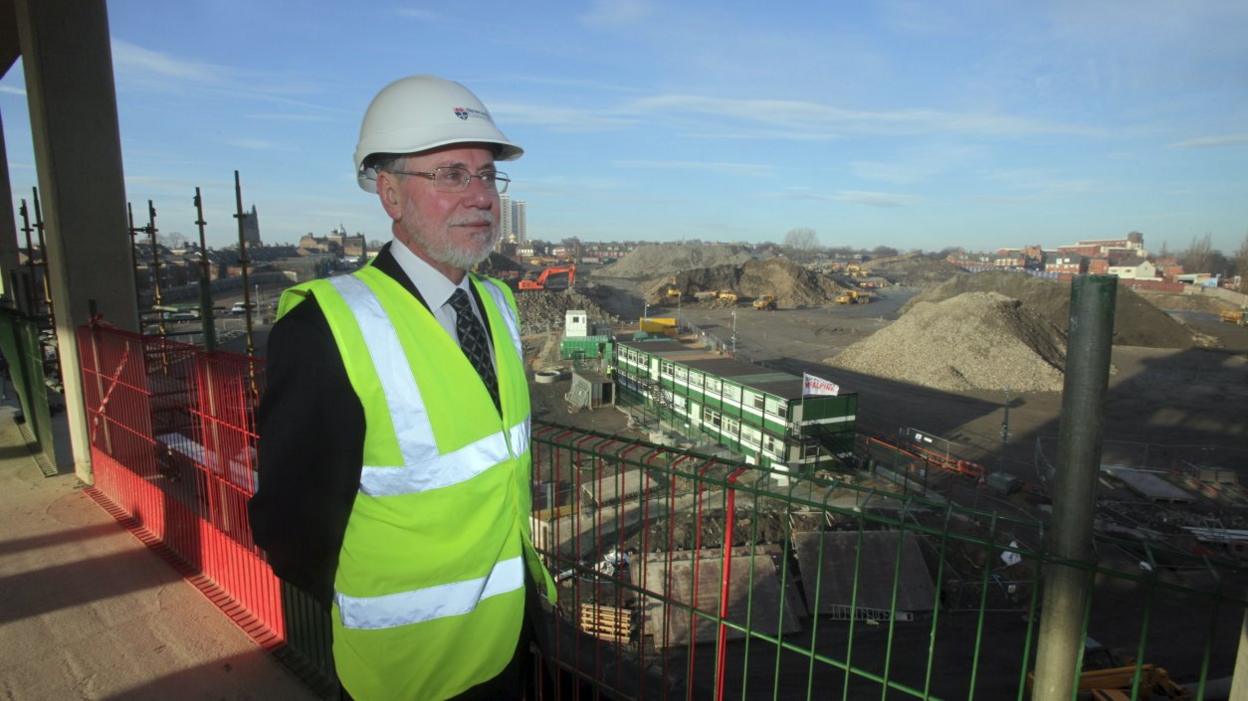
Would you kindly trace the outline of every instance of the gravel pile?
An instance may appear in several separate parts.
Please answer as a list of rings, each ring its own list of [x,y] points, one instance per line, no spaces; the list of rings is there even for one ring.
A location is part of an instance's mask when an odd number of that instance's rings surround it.
[[[929,287],[943,282],[960,273],[961,269],[943,258],[922,254],[908,254],[894,257],[872,259],[865,264],[872,274],[884,277],[894,284],[917,287]]]
[[[1050,392],[1062,390],[1066,334],[1020,301],[995,292],[970,292],[937,302],[919,302],[892,324],[824,361],[836,367],[943,390],[955,391],[1007,389],[1022,392]]]
[[[750,250],[740,246],[717,244],[650,244],[639,247],[611,265],[607,266],[596,274],[600,276],[639,279],[649,278],[659,275],[668,275],[697,268],[712,267],[723,265],[739,265],[755,258]]]
[[[1020,272],[986,272],[974,274],[960,274],[916,296],[901,310],[901,314],[923,302],[939,302],[967,292],[994,292],[1019,300],[1030,310],[1043,317],[1063,331],[1068,327],[1070,284],[1041,279]],[[1194,346],[1192,330],[1145,300],[1129,288],[1118,286],[1113,343],[1119,345],[1186,349]]]
[[[831,278],[804,268],[784,258],[772,258],[767,260],[749,260],[742,264],[733,264],[697,269],[656,278],[642,285],[641,291],[649,304],[664,302],[666,290],[673,284],[689,299],[701,291],[731,291],[747,301],[768,294],[775,296],[778,308],[795,308],[828,304],[842,289]]]
[[[565,313],[569,310],[585,310],[591,321],[614,322],[619,321],[616,317],[609,314],[583,294],[574,290],[562,291],[527,291],[515,293],[521,321],[523,334],[536,333],[557,329],[562,329],[565,323]]]

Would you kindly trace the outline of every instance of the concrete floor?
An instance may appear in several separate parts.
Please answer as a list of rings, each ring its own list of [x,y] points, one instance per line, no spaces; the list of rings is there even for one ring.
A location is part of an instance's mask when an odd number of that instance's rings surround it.
[[[318,697],[262,650],[195,589],[121,527],[82,491],[82,485],[71,474],[45,478],[31,457],[14,419],[16,410],[10,386],[9,401],[0,403],[0,698],[15,701],[53,699],[313,699]]]

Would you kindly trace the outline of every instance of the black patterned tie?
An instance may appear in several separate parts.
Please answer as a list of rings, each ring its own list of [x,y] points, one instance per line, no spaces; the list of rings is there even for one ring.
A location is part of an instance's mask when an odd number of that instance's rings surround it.
[[[457,288],[448,302],[456,313],[456,331],[461,349],[481,377],[496,407],[501,411],[497,380],[494,367],[491,361],[490,349],[483,326],[473,310],[467,294],[462,288]]]

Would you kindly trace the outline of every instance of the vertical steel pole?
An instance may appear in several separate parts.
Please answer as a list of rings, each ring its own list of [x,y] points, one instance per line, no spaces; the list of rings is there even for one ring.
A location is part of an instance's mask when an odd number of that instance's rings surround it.
[[[211,292],[210,262],[207,253],[205,233],[206,222],[204,219],[200,189],[197,185],[193,202],[196,209],[197,217],[195,223],[198,229],[199,239],[200,267],[200,316],[203,332],[204,346],[207,352],[212,353],[216,348],[215,323],[213,313],[213,302]]]
[[[1072,284],[1058,461],[1054,483],[1052,516],[1048,526],[1047,551],[1057,559],[1091,562],[1093,558],[1092,524],[1102,445],[1103,406],[1108,383],[1117,283],[1117,276],[1079,275]],[[1091,593],[1092,575],[1083,569],[1052,563],[1045,570],[1043,601],[1037,652],[1035,694],[1037,701],[1069,699],[1081,666],[1083,618]]]
[[[127,201],[127,215],[132,257],[131,262],[134,269],[136,319],[138,319],[138,330],[143,333],[142,297],[138,266],[139,260],[137,245],[137,236],[140,230],[135,228],[132,205]]]
[[[157,310],[158,328],[159,335],[163,338],[167,335],[164,312],[156,308],[163,306],[163,300],[160,282],[160,256],[157,235],[158,231],[155,220],[156,214],[153,201],[148,199],[149,220],[147,230],[152,251],[152,261],[151,265],[153,292],[153,308]]]
[[[234,171],[236,202],[236,212],[234,216],[238,223],[239,245],[239,260],[241,272],[245,314],[246,332],[246,354],[250,357],[254,355],[253,334],[253,317],[251,305],[250,291],[249,268],[250,261],[248,256],[245,229],[245,213],[243,209],[239,171]]]

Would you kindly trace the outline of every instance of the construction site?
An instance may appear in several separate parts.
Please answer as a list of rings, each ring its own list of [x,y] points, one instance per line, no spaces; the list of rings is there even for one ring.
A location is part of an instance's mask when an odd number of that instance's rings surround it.
[[[609,265],[566,259],[535,266],[493,255],[481,270],[509,283],[516,299],[531,400],[531,510],[527,534],[556,582],[558,601],[541,609],[532,647],[537,698],[703,699],[962,698],[1220,699],[1248,694],[1248,337],[1242,295],[1137,293],[1106,274],[1056,282],[1021,273],[968,272],[942,258],[913,256],[847,260],[759,254],[732,244],[643,245]],[[0,343],[17,397],[3,406],[0,430],[14,438],[10,500],[62,479],[58,502],[7,508],[14,523],[36,522],[76,499],[109,518],[87,527],[80,511],[49,533],[20,531],[2,545],[13,610],[3,616],[7,645],[26,648],[4,662],[2,692],[11,698],[217,698],[231,663],[210,659],[198,677],[173,669],[159,683],[141,676],[155,657],[199,628],[188,604],[135,603],[111,609],[106,600],[150,587],[116,582],[117,572],[157,563],[154,582],[199,591],[217,619],[228,619],[281,675],[270,687],[230,687],[235,697],[341,698],[332,654],[331,615],[311,594],[277,577],[254,540],[247,510],[259,476],[256,408],[265,390],[264,347],[283,279],[252,277],[242,177],[233,173],[240,281],[213,288],[206,268],[186,309],[163,296],[154,205],[137,217],[98,192],[125,193],[116,174],[91,161],[83,174],[50,173],[55,197],[23,203],[4,253],[6,305],[0,311]],[[116,114],[107,96],[80,106],[68,100],[102,77],[54,54],[31,81],[60,80],[53,108]],[[136,551],[115,567],[81,546],[82,559],[46,568],[44,552],[114,532],[132,534]],[[40,163],[70,152],[78,131],[46,122]],[[106,21],[90,14],[79,28],[96,52],[107,51]],[[70,13],[47,10],[22,25],[61,28]],[[27,657],[56,661],[58,675],[34,673]],[[108,646],[74,637],[106,623]],[[186,213],[204,230],[200,190]],[[93,190],[56,179],[81,177],[104,183]],[[151,284],[138,284],[144,250]],[[111,682],[110,666],[133,676]]]

